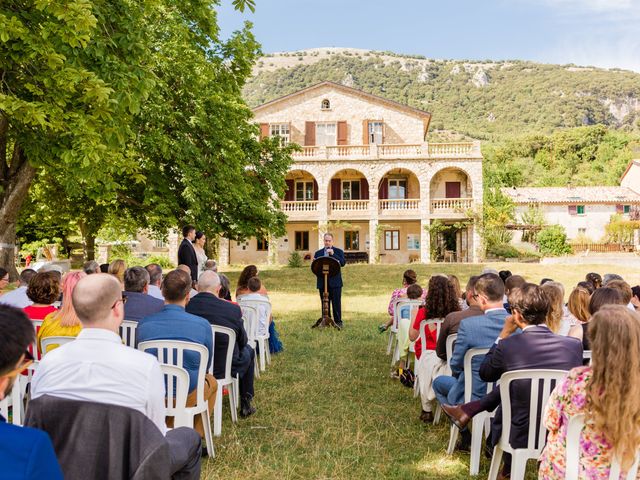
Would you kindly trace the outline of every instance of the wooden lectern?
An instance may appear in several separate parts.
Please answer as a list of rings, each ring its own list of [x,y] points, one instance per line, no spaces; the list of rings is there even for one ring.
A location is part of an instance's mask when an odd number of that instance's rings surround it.
[[[340,262],[331,256],[323,256],[314,260],[311,265],[312,272],[319,278],[323,278],[324,288],[322,299],[322,315],[312,327],[313,328],[320,327],[322,328],[330,326],[340,329],[340,328],[334,321],[329,314],[329,304],[328,279],[336,275],[340,272]]]

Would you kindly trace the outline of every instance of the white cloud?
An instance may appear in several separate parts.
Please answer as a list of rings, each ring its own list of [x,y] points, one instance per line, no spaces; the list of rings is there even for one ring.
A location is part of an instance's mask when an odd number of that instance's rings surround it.
[[[544,0],[544,3],[553,7],[565,9],[570,9],[576,11],[588,11],[604,13],[609,12],[632,12],[635,10],[640,10],[640,0]]]

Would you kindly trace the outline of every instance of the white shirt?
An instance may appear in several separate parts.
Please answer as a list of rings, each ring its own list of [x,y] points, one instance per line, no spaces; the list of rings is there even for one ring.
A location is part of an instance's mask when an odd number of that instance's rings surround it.
[[[27,286],[21,286],[17,288],[0,296],[0,303],[10,305],[19,308],[24,308],[33,304],[33,302],[28,298],[26,294],[27,290]]]
[[[72,400],[95,402],[129,407],[146,415],[165,435],[167,430],[165,422],[165,392],[164,379],[159,363],[154,356],[126,346],[118,335],[109,330],[97,328],[84,328],[78,335],[76,340],[49,352],[38,364],[32,382],[32,397],[36,398],[46,394]]]
[[[147,294],[153,297],[164,301],[164,298],[162,294],[161,290],[158,286],[154,285],[149,285]]]

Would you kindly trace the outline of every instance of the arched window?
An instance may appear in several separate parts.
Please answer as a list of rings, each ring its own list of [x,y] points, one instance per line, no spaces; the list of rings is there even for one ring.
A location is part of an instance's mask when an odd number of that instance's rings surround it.
[[[321,105],[321,109],[324,110],[328,110],[331,108],[330,103],[331,102],[327,99],[323,99]]]

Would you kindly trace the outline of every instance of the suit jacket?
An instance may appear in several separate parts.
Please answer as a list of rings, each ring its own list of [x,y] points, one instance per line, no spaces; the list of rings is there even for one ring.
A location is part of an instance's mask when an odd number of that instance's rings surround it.
[[[329,277],[328,282],[328,288],[338,288],[343,286],[341,272],[337,272],[339,273],[333,277]],[[332,257],[336,259],[340,264],[341,267],[344,267],[346,263],[344,255],[344,251],[334,246],[332,247],[333,251]],[[324,278],[321,276],[317,276],[317,288],[323,291],[324,287]],[[320,257],[325,256],[325,249],[323,248],[315,252],[314,256],[314,260]]]
[[[457,333],[461,322],[464,319],[475,316],[483,315],[482,310],[477,306],[472,306],[464,310],[452,312],[446,316],[441,326],[440,335],[437,340],[436,353],[439,358],[446,361],[447,360],[446,351],[446,341],[448,336]]]
[[[191,276],[193,281],[197,281],[198,275],[198,263],[196,253],[194,248],[192,242],[185,238],[184,238],[179,247],[178,252],[178,264],[183,264],[189,266],[191,270]]]
[[[45,431],[51,438],[66,480],[106,479],[119,480],[169,479],[171,470],[169,446],[165,438],[155,424],[141,412],[125,407],[107,404],[64,399],[53,396],[45,395],[30,401],[26,416],[25,424]],[[56,478],[43,474],[40,479]]]
[[[533,326],[525,329],[520,335],[514,335],[502,340],[493,346],[485,357],[480,369],[480,377],[484,380],[490,382],[497,381],[503,373],[516,370],[527,369],[547,369],[570,370],[575,367],[582,365],[582,345],[579,339],[554,334],[545,326]],[[510,389],[512,413],[510,443],[513,447],[518,448],[526,447],[527,443],[529,424],[530,382],[526,381],[513,382]],[[492,434],[493,445],[499,440],[502,430],[502,412],[499,408],[493,423]]]
[[[206,292],[201,292],[191,299],[186,308],[187,312],[205,319],[212,325],[227,327],[235,331],[236,335],[236,345],[234,346],[233,363],[236,364],[241,362],[241,352],[247,344],[248,340],[247,335],[242,320],[242,312],[239,306],[225,300],[221,299],[210,293]],[[213,370],[215,378],[224,378],[226,363],[226,355],[228,344],[228,336],[216,333],[213,357]]]
[[[125,291],[124,294],[127,300],[124,306],[125,318],[126,320],[139,321],[146,316],[160,311],[164,306],[164,301],[158,299],[147,294],[139,292],[131,292]]]
[[[459,401],[455,403],[462,403],[464,399],[464,385],[465,381],[464,366],[464,357],[467,351],[473,348],[489,348],[498,337],[504,325],[505,319],[508,315],[504,309],[490,311],[484,314],[463,319],[460,324],[457,333],[458,337],[455,343],[450,364],[453,376],[457,378],[457,382],[452,388],[449,394],[451,398],[455,397]],[[472,361],[473,378],[472,401],[480,398],[486,394],[486,382],[481,379],[479,373],[482,357],[478,356]]]
[[[0,416],[0,469],[2,478],[33,480],[42,480],[46,479],[57,480],[62,480],[62,472],[51,441],[47,433],[37,429],[8,424],[2,416]]]

